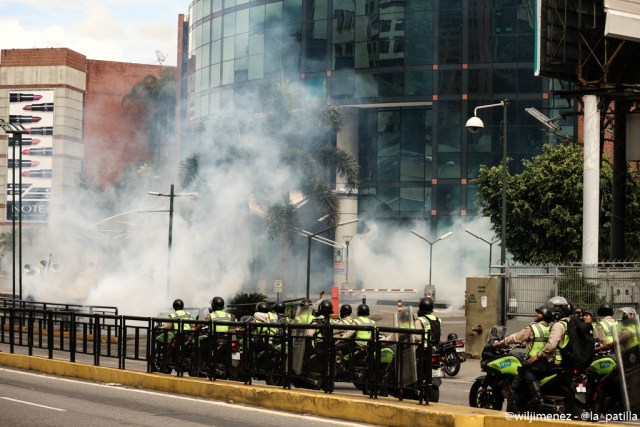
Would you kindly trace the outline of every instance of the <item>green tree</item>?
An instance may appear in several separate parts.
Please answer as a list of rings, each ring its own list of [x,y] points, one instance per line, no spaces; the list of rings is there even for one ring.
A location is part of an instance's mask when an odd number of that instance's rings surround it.
[[[542,154],[523,162],[525,171],[518,175],[507,175],[507,250],[516,262],[553,263],[580,261],[582,248],[583,194],[583,156],[581,147],[571,144],[562,144],[556,146],[544,145]],[[490,219],[494,231],[499,235],[501,223],[502,169],[500,165],[495,167],[482,166],[476,181],[480,197],[479,204],[484,215]],[[626,251],[628,259],[636,259],[640,251],[640,225],[637,219],[640,212],[638,201],[640,194],[636,171],[630,170],[627,189]],[[611,204],[612,168],[609,162],[605,161],[601,163],[600,186],[600,260],[608,260]]]
[[[255,292],[250,293],[238,292],[230,301],[227,306],[232,314],[239,320],[244,316],[252,316],[255,312],[256,304],[267,300],[267,296],[263,294]]]
[[[572,302],[574,308],[590,309],[596,311],[598,307],[606,298],[600,295],[601,287],[598,283],[589,282],[582,277],[582,269],[577,267],[570,267],[563,270],[563,274],[558,281],[557,292],[552,291],[546,296],[550,299],[556,295],[562,296]]]

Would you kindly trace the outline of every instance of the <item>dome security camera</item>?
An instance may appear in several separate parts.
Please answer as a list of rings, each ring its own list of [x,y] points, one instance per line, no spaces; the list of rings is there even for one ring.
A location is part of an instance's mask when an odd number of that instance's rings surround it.
[[[465,126],[470,132],[474,134],[479,132],[480,130],[484,128],[484,123],[479,117],[475,116],[470,118],[469,118]]]

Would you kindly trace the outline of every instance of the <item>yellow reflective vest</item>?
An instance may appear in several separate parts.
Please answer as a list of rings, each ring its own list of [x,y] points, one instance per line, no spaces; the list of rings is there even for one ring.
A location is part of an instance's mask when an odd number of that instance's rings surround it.
[[[219,324],[215,321],[218,319],[227,322],[232,322],[234,319],[233,315],[223,310],[217,310],[210,313],[210,318],[212,325],[213,330],[219,333],[227,333],[229,330],[229,326],[225,324]]]
[[[191,319],[191,314],[183,310],[178,310],[173,313],[169,314],[169,317],[173,319],[180,319],[185,321]],[[191,327],[190,323],[183,322],[182,326],[183,324],[182,330],[186,331],[191,329]],[[173,325],[173,329],[175,330],[179,330],[179,323],[174,321]]]
[[[357,330],[354,336],[357,344],[364,346],[368,344],[372,337],[372,332],[368,330]],[[371,326],[376,327],[376,322],[368,318],[369,317],[359,316],[353,320],[353,325],[364,326]]]
[[[549,337],[550,329],[550,325],[537,322],[534,322],[529,325],[533,331],[534,337],[532,344],[527,352],[527,357],[531,357],[538,354],[544,347],[548,341]]]

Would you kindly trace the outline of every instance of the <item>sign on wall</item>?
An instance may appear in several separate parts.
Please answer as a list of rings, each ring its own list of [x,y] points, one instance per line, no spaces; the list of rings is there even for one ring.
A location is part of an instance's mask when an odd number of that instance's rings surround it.
[[[18,195],[22,195],[21,212],[23,221],[46,221],[48,217],[49,205],[52,194],[53,152],[54,90],[29,91],[19,90],[9,92],[9,123],[19,123],[27,130],[20,143],[11,136],[8,141],[7,166],[8,175],[7,180],[7,221],[18,217],[19,202]],[[16,196],[14,206],[14,192]]]

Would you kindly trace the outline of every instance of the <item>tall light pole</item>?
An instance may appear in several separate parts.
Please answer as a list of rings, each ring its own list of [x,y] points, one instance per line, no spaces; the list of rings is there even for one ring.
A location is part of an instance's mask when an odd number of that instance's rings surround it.
[[[508,133],[507,116],[507,111],[509,100],[505,99],[499,103],[479,106],[474,109],[474,116],[468,119],[466,126],[471,133],[478,133],[480,129],[484,128],[484,124],[481,119],[477,116],[477,110],[486,108],[503,107],[503,117],[502,128],[503,132],[502,143],[502,195],[501,218],[501,265],[505,267],[506,261],[506,250],[507,240],[506,236],[507,198],[507,137]]]
[[[169,197],[170,201],[169,211],[169,220],[168,243],[167,275],[167,284],[166,288],[167,296],[170,296],[171,276],[171,263],[172,241],[173,216],[174,208],[174,197],[193,196],[197,196],[199,193],[189,193],[175,194],[174,189],[174,184],[171,184],[169,194],[165,194],[157,192],[148,192],[149,195],[164,197]],[[156,211],[159,212],[167,212],[163,210],[164,211]]]
[[[492,253],[492,248],[493,244],[499,241],[499,239],[492,241],[491,242],[475,234],[466,228],[465,231],[478,239],[483,241],[488,244],[489,244],[490,249],[489,258],[489,275],[491,271]]]
[[[340,226],[357,222],[359,221],[359,219],[356,219],[344,222],[343,222],[327,228],[313,234],[307,236],[308,240],[307,257],[307,265],[306,288],[306,297],[308,300],[310,293],[310,272],[311,250],[311,242],[314,237],[327,231],[332,230]]]
[[[8,134],[12,134],[13,141],[12,162],[17,163],[18,167],[12,167],[12,188],[11,192],[12,200],[11,214],[12,222],[12,252],[13,262],[12,279],[13,283],[12,292],[12,299],[16,300],[16,271],[18,276],[18,295],[20,300],[22,300],[23,292],[22,240],[22,135],[28,132],[20,123],[13,123],[0,119],[0,127]],[[18,260],[16,268],[16,211],[18,219]],[[18,181],[16,181],[16,168],[18,171]],[[18,149],[18,157],[16,157],[16,146]],[[18,196],[18,200],[16,205],[16,192]]]
[[[441,236],[432,242],[427,239],[423,236],[414,230],[410,230],[412,233],[429,244],[429,281],[428,285],[431,286],[432,284],[431,278],[432,272],[432,249],[434,244],[440,241],[449,237],[454,233],[451,231]]]
[[[349,263],[349,248],[350,240],[354,237],[349,235],[346,235],[342,237],[345,242],[346,246],[346,251],[345,258],[346,256],[345,263],[345,283],[349,284],[349,277],[348,273]]]

